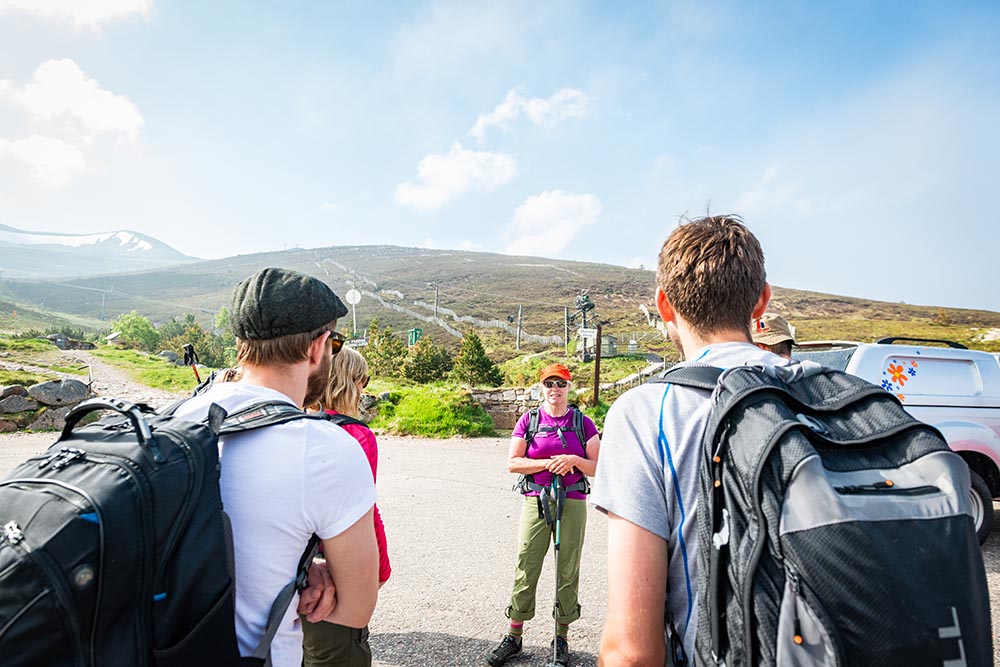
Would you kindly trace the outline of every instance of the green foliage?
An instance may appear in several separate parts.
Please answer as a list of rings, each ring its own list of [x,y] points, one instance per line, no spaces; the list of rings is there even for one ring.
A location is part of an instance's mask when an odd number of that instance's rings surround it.
[[[54,379],[52,376],[47,376],[31,372],[18,370],[14,371],[10,370],[0,369],[0,385],[4,386],[19,385],[26,387],[42,382],[45,382]]]
[[[232,335],[231,326],[231,315],[229,309],[223,305],[216,314],[213,321],[215,329],[221,332],[226,333]]]
[[[414,386],[400,390],[401,397],[397,404],[381,402],[379,414],[372,422],[373,428],[394,433],[427,437],[443,437],[464,436],[469,437],[494,435],[493,422],[486,412],[472,400],[468,392],[445,386]]]
[[[37,352],[42,352],[56,349],[52,343],[46,340],[39,340],[36,335],[28,339],[20,339],[19,335],[13,338],[0,338],[0,351],[15,351],[22,352],[26,351]]]
[[[148,352],[157,352],[160,346],[161,335],[153,326],[149,319],[139,314],[134,310],[129,313],[122,315],[112,323],[112,330],[121,332],[120,341],[133,347]]]
[[[504,378],[500,370],[487,355],[479,338],[471,328],[464,336],[459,353],[455,359],[452,377],[458,381],[473,386],[483,386],[494,387],[503,384]]]
[[[599,400],[597,406],[590,406],[589,404],[585,406],[580,406],[582,411],[592,420],[599,431],[603,431],[605,418],[611,404]]]
[[[416,345],[411,348],[403,366],[403,376],[417,383],[428,383],[443,379],[448,372],[452,370],[454,363],[452,357],[445,349],[434,344],[430,338],[422,338]]]
[[[93,350],[92,354],[123,370],[136,381],[147,386],[174,392],[180,392],[192,390],[196,385],[195,377],[191,368],[177,366],[161,358],[133,350],[106,349]],[[202,374],[202,380],[207,376],[207,372]]]
[[[368,344],[359,350],[367,360],[371,375],[385,377],[400,377],[403,373],[403,364],[407,354],[406,345],[398,338],[394,336],[391,328],[387,326],[380,331],[378,327],[378,318],[371,320],[367,334]]]

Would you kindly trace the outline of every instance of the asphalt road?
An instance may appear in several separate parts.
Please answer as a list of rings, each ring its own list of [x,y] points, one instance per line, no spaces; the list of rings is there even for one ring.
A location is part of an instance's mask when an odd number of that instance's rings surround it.
[[[370,626],[374,664],[380,667],[458,667],[485,665],[483,657],[505,633],[506,621],[503,612],[508,602],[514,567],[516,525],[521,497],[509,490],[514,477],[505,472],[506,443],[503,439],[443,440],[380,437],[379,504],[385,523],[393,570],[392,577],[381,590],[379,604]],[[582,618],[571,626],[570,644],[576,666],[594,667],[606,605],[606,518],[592,509],[589,515],[581,580]],[[550,611],[554,584],[551,559],[539,579],[538,617],[527,624],[524,655],[510,663],[516,667],[545,665],[552,632]],[[55,434],[18,434],[0,436],[0,476],[53,441]],[[990,586],[994,637],[1000,629],[1000,523],[983,549]]]

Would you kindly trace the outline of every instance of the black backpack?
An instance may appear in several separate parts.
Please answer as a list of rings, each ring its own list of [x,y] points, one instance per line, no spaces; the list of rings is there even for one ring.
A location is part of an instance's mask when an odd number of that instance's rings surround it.
[[[893,395],[859,378],[808,361],[782,368],[743,366],[724,371],[706,366],[675,367],[653,380],[712,391],[713,408],[703,444],[698,503],[698,621],[695,664],[704,667],[757,665],[919,667],[992,665],[990,609],[985,570],[972,519],[967,467],[936,429],[912,418]],[[671,659],[683,665],[687,659],[674,641]]]
[[[239,657],[235,632],[232,541],[219,493],[218,435],[236,433],[301,418],[321,418],[284,403],[262,403],[230,415],[214,404],[205,422],[193,422],[153,413],[151,408],[99,397],[80,404],[69,413],[60,438],[45,453],[18,466],[0,485],[0,662],[5,666],[60,667],[230,667],[268,664],[270,643],[281,617],[304,580],[319,541],[314,535],[300,560],[296,582],[289,582],[272,607],[267,629],[253,656]],[[110,409],[118,414],[76,429],[87,414]]]

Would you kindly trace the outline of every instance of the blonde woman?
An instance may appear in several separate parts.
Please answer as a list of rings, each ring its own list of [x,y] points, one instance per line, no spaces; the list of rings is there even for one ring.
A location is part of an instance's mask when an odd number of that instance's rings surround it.
[[[378,450],[375,435],[358,417],[361,395],[369,380],[367,363],[363,356],[352,348],[345,346],[333,358],[328,385],[320,406],[359,443],[368,459],[374,480],[377,473]],[[304,643],[304,667],[370,667],[371,661],[367,627],[358,629],[324,622],[311,623],[303,619]],[[377,505],[374,509],[374,526],[379,556],[379,587],[390,577],[391,569],[387,552],[385,530]]]

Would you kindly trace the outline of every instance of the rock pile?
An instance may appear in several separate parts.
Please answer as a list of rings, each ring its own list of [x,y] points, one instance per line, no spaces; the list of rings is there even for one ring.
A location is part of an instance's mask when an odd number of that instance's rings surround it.
[[[0,433],[12,432],[20,429],[41,430],[49,430],[61,428],[66,415],[72,407],[93,395],[89,387],[81,381],[69,379],[38,383],[29,387],[18,385],[0,387]]]

